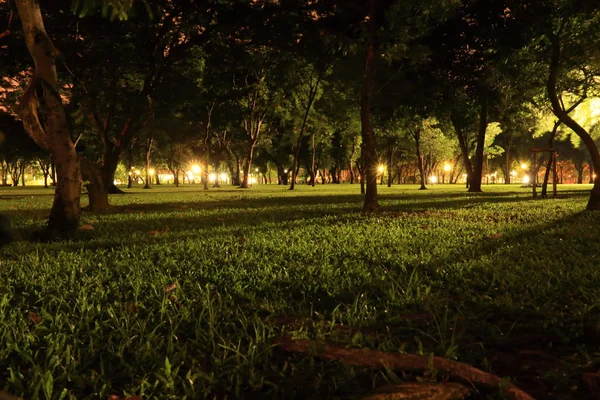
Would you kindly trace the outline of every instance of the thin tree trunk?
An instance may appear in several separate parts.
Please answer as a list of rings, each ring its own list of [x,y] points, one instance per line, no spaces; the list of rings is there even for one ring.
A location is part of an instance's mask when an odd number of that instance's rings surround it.
[[[473,173],[468,192],[482,192],[481,185],[482,181],[484,154],[485,138],[487,126],[487,120],[488,104],[487,95],[483,86],[481,83],[480,106],[480,113],[477,142],[475,157],[475,164],[473,169]]]
[[[148,139],[147,139],[145,163],[145,171],[146,177],[145,182],[144,189],[151,189],[151,183],[150,166],[151,154],[153,142],[153,138],[152,137]]]
[[[378,162],[376,146],[376,140],[371,121],[371,106],[373,90],[375,68],[377,23],[376,19],[377,13],[377,0],[369,0],[369,25],[368,23],[369,41],[368,50],[366,56],[364,75],[363,87],[360,106],[361,126],[361,131],[363,140],[364,170],[364,174],[366,177],[366,190],[363,209],[364,212],[374,212],[380,209],[377,193],[377,166]]]

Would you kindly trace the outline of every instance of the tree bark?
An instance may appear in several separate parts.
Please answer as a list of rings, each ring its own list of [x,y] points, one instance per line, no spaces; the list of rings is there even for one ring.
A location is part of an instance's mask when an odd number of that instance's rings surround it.
[[[255,140],[252,140],[248,149],[247,158],[243,163],[242,170],[242,181],[239,188],[249,188],[249,172],[252,164],[253,158],[253,152],[256,142]]]
[[[51,209],[47,227],[50,235],[73,236],[79,223],[80,211],[81,177],[79,159],[70,136],[70,129],[59,92],[55,60],[58,54],[45,29],[39,2],[35,0],[16,0],[15,2],[22,24],[27,46],[35,65],[34,76],[19,105],[19,112],[27,132],[41,147],[50,151],[56,166],[57,179],[53,205]],[[45,116],[45,122],[43,126],[38,116],[38,103]]]
[[[457,121],[452,118],[452,123],[456,131],[463,160],[463,162],[467,176],[466,183],[468,189],[472,178],[473,174],[473,169],[469,155],[469,149],[468,140],[466,135],[460,126]]]
[[[418,168],[420,175],[420,186],[419,190],[427,190],[426,183],[426,176],[424,162],[420,147],[420,127],[416,126],[413,133],[413,137],[415,141],[417,161],[418,163]]]
[[[377,0],[369,0],[369,18],[368,31],[369,41],[365,64],[364,77],[360,108],[361,124],[361,130],[363,142],[364,170],[364,174],[366,178],[366,189],[363,208],[363,212],[374,212],[380,209],[377,193],[377,166],[378,162],[376,146],[376,140],[371,121],[371,104],[372,100],[375,68],[376,49],[377,15]]]
[[[109,211],[109,202],[106,188],[104,186],[104,181],[102,177],[102,169],[99,165],[82,157],[81,162],[82,177],[87,182],[85,186],[88,192],[89,202],[89,211],[96,213],[101,213]]]
[[[488,100],[486,90],[481,83],[480,96],[480,113],[475,160],[475,164],[473,170],[473,175],[470,181],[468,192],[482,192],[481,186],[482,182],[483,166],[484,156],[485,138],[487,126]]]
[[[146,147],[145,169],[146,178],[145,181],[144,189],[151,189],[151,185],[150,166],[151,154],[153,142],[153,138],[152,137],[148,139],[147,138]]]
[[[585,145],[591,157],[591,164],[595,170],[600,170],[600,153],[593,139],[587,131],[568,115],[568,113],[563,107],[560,102],[556,87],[560,65],[561,47],[559,36],[551,32],[545,34],[551,42],[552,51],[549,76],[546,85],[547,91],[552,107],[552,111],[558,119],[576,133]],[[600,210],[600,177],[597,176],[594,182],[587,205],[588,210]]]

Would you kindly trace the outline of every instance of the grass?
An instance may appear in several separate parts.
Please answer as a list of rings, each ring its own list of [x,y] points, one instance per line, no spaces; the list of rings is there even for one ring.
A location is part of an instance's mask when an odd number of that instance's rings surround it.
[[[99,399],[136,394],[146,399],[249,398],[308,399],[359,398],[382,384],[403,379],[431,379],[345,366],[304,356],[285,354],[271,344],[278,335],[327,340],[344,346],[445,356],[506,377],[538,398],[575,399],[592,398],[582,379],[584,373],[598,371],[600,351],[600,213],[584,212],[589,186],[559,186],[560,199],[532,200],[529,191],[516,186],[490,185],[483,194],[467,194],[462,187],[442,185],[420,192],[416,186],[380,187],[381,214],[363,215],[357,185],[302,187],[293,192],[277,186],[261,186],[246,190],[229,187],[203,192],[199,186],[159,186],[151,190],[133,189],[112,197],[113,212],[101,215],[84,213],[81,221],[95,229],[81,231],[77,240],[44,244],[26,241],[31,232],[45,223],[52,200],[52,191],[33,188],[1,188],[0,209],[12,219],[19,240],[0,251],[0,389],[32,399]],[[281,317],[314,320],[315,324],[282,326]],[[336,329],[341,323],[354,330]]]

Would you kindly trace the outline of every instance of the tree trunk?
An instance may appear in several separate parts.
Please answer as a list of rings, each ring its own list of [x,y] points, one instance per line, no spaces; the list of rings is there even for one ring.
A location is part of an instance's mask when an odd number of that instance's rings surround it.
[[[488,104],[487,95],[483,86],[481,83],[480,94],[480,99],[481,103],[480,108],[480,113],[475,160],[475,164],[473,170],[473,174],[468,191],[471,192],[482,192],[481,185],[482,181],[484,154],[485,138],[487,126],[487,120]]]
[[[369,23],[368,27],[369,37],[369,41],[368,50],[366,56],[363,86],[360,108],[361,124],[361,130],[364,147],[363,146],[364,164],[364,175],[366,175],[366,190],[363,209],[364,212],[374,212],[380,209],[377,193],[377,167],[378,161],[376,147],[376,138],[371,123],[371,107],[373,88],[375,68],[377,23],[376,19],[377,13],[377,0],[369,0]]]
[[[554,158],[553,152],[550,152],[548,160],[546,164],[546,169],[542,186],[541,197],[546,199],[547,195],[547,187],[549,180],[550,172]],[[550,137],[548,141],[549,148],[552,148],[554,143],[554,139],[561,122],[557,121],[554,125]]]
[[[145,173],[146,175],[144,189],[151,189],[150,163],[151,158],[151,154],[153,142],[153,138],[149,138],[146,143],[146,147],[145,168]]]
[[[364,146],[365,145],[361,144],[361,152],[359,160],[359,165],[358,169],[359,173],[360,189],[361,195],[365,195],[365,161],[364,150]]]
[[[552,32],[545,33],[552,45],[552,52],[549,76],[546,85],[553,112],[558,119],[576,133],[584,143],[591,157],[591,164],[595,170],[600,171],[600,153],[593,139],[586,130],[568,115],[567,111],[562,108],[556,88],[560,63],[560,57],[561,49],[560,38]],[[597,176],[594,180],[594,185],[591,191],[589,200],[587,206],[588,210],[600,210],[600,177]]]
[[[89,202],[89,209],[91,212],[100,213],[105,212],[109,210],[109,204],[107,192],[102,175],[102,169],[99,165],[84,158],[81,158],[81,167],[83,179],[88,182],[85,186],[88,192]]]
[[[248,188],[249,186],[249,172],[252,164],[253,158],[253,152],[256,142],[256,140],[251,140],[250,146],[249,146],[248,150],[247,159],[244,161],[243,166],[242,175],[243,173],[242,181],[240,185],[240,188]]]
[[[466,135],[463,131],[459,124],[455,119],[451,118],[454,127],[457,134],[458,139],[464,166],[467,176],[466,183],[466,187],[469,188],[470,182],[472,178],[473,174],[473,169],[469,155],[469,148],[468,139]]]
[[[426,175],[425,171],[424,160],[421,154],[420,143],[420,128],[418,125],[413,133],[413,137],[415,141],[417,161],[418,163],[418,170],[420,174],[420,186],[419,190],[427,190],[426,183]]]
[[[22,24],[27,46],[35,65],[34,76],[19,105],[19,114],[29,135],[42,147],[50,151],[56,166],[57,179],[54,200],[49,216],[48,229],[49,236],[70,236],[74,234],[79,224],[80,212],[81,177],[79,159],[70,136],[69,126],[58,88],[58,80],[55,63],[58,53],[45,30],[39,0],[16,0],[15,2]],[[37,109],[38,105],[44,114],[45,124],[41,124]]]

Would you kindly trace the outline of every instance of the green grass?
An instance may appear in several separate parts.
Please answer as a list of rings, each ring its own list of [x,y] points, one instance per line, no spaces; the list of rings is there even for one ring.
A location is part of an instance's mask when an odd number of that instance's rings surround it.
[[[245,190],[230,187],[204,192],[200,186],[162,186],[150,190],[134,189],[111,197],[113,212],[101,215],[83,214],[82,223],[94,226],[71,241],[43,244],[27,241],[32,231],[44,225],[52,199],[52,191],[33,188],[1,188],[0,209],[12,219],[19,240],[0,251],[0,388],[33,399],[106,399],[110,395],[139,394],[145,399],[250,398],[306,399],[359,398],[381,384],[399,379],[392,372],[362,369],[281,352],[271,344],[278,335],[327,340],[344,346],[446,356],[506,377],[538,398],[591,398],[581,375],[597,371],[600,355],[600,213],[583,212],[590,186],[559,186],[560,199],[532,200],[530,192],[517,186],[489,185],[483,194],[469,194],[460,186],[438,185],[425,192],[414,186],[380,187],[381,214],[365,215],[359,212],[363,201],[356,185],[304,187],[290,193],[285,187],[260,186]],[[281,316],[307,318],[328,323],[286,327],[277,322]],[[334,323],[357,328],[352,331],[335,330]],[[28,313],[41,316],[40,324],[31,320]]]

